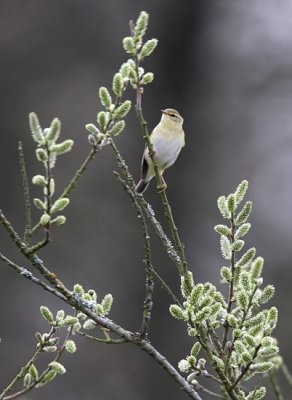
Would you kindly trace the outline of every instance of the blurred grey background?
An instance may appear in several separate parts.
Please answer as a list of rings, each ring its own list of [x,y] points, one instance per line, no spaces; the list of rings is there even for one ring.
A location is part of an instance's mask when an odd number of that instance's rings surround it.
[[[128,34],[128,21],[144,9],[150,13],[150,25],[147,37],[159,38],[159,47],[145,63],[145,68],[155,73],[155,82],[147,88],[143,99],[144,111],[150,127],[154,127],[160,117],[160,108],[176,107],[185,117],[186,146],[175,166],[166,173],[169,198],[185,244],[187,257],[197,280],[218,282],[221,259],[217,236],[212,227],[222,221],[215,206],[218,195],[231,192],[242,179],[247,178],[251,182],[248,197],[254,201],[254,210],[251,218],[252,228],[246,244],[256,246],[259,254],[265,257],[264,283],[274,283],[277,290],[273,303],[278,306],[280,315],[277,331],[282,353],[291,369],[291,340],[292,326],[289,317],[291,311],[292,207],[292,156],[292,2],[223,0],[174,1],[132,0],[117,1],[67,0],[0,0],[0,117],[1,131],[0,206],[21,232],[23,228],[23,197],[18,166],[17,143],[23,141],[30,176],[41,172],[40,165],[35,161],[34,146],[29,133],[27,116],[30,111],[36,111],[43,126],[48,126],[53,117],[58,116],[63,124],[63,138],[74,138],[75,146],[71,153],[60,158],[54,172],[59,192],[83,160],[89,150],[84,124],[94,121],[99,108],[98,89],[101,85],[111,86],[112,77],[126,57],[122,50],[121,39]],[[138,222],[132,205],[111,174],[116,166],[111,149],[105,148],[92,164],[72,194],[70,207],[66,208],[67,224],[55,230],[53,243],[39,254],[69,287],[78,282],[88,289],[95,288],[101,297],[111,291],[115,300],[111,315],[114,320],[131,330],[139,330],[144,291],[143,244]],[[76,336],[78,353],[62,358],[69,373],[44,388],[26,395],[25,399],[136,399],[185,399],[174,382],[146,355],[131,345],[112,346],[96,345]],[[35,344],[34,331],[48,329],[39,312],[39,305],[46,304],[55,311],[64,307],[62,303],[29,282],[22,279],[5,265],[1,263],[1,386],[6,384],[32,353]],[[188,353],[191,344],[183,324],[169,317],[168,310],[170,299],[156,284],[155,303],[150,333],[152,342],[173,364]],[[144,146],[140,129],[133,113],[129,116],[127,131],[117,139],[117,144],[137,180]],[[162,247],[152,232],[155,267],[177,292],[178,282],[175,267],[165,255]],[[1,252],[26,265],[1,229]],[[152,183],[145,195],[163,220],[159,198]],[[292,391],[281,378],[286,399]],[[32,194],[38,196],[40,191],[33,187]]]

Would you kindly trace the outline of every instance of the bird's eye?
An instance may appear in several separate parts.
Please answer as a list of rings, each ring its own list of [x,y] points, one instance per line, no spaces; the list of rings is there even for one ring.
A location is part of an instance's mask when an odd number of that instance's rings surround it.
[[[172,113],[169,115],[172,117],[176,117],[176,115]]]

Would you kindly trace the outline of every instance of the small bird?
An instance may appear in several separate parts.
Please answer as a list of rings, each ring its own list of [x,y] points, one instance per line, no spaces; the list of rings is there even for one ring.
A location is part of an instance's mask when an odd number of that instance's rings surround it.
[[[160,122],[154,129],[150,136],[150,140],[153,146],[153,156],[157,165],[162,181],[162,186],[158,187],[159,191],[163,191],[168,187],[163,177],[164,170],[174,164],[182,148],[185,144],[185,135],[182,126],[184,121],[179,112],[172,108],[168,108],[162,111],[161,109],[162,115]],[[141,173],[141,178],[134,191],[138,194],[142,194],[146,189],[150,181],[155,175],[153,164],[147,145],[142,158]]]

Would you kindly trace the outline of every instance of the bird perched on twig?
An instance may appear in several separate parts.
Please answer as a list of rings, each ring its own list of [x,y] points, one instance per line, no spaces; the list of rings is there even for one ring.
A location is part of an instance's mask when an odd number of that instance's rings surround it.
[[[150,137],[153,148],[153,156],[162,180],[162,186],[158,188],[160,192],[163,191],[168,187],[163,177],[164,170],[174,164],[182,148],[185,144],[185,135],[182,127],[183,123],[183,117],[174,109],[168,108],[162,111],[161,109],[162,115],[160,122],[154,129]],[[134,191],[138,194],[142,194],[146,189],[150,181],[155,175],[154,167],[148,147],[146,146],[142,159],[141,174],[141,178]]]

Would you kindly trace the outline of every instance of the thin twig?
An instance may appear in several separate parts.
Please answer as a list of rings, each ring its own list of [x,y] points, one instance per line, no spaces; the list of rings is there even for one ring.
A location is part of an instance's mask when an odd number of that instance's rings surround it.
[[[23,267],[16,264],[6,257],[1,253],[0,254],[0,259],[15,270],[18,274],[24,277],[33,282],[44,289],[45,290],[53,294],[63,300],[67,299],[66,298],[54,288],[48,285],[32,274],[30,271]]]
[[[114,175],[115,175],[118,181],[123,187],[126,192],[129,196],[131,200],[134,204],[137,210],[139,210],[142,214],[142,208],[146,214],[145,207],[145,202],[148,210],[149,203],[148,205],[147,202],[143,199],[140,197],[142,196],[137,197],[134,192],[132,187],[129,186],[126,181],[122,179],[118,173],[114,171]],[[178,299],[170,288],[159,274],[154,268],[152,264],[150,266],[152,274],[157,278],[161,285],[168,293],[177,304],[180,305],[180,303]],[[139,219],[144,218],[144,221],[145,225],[146,223],[143,213],[141,218],[138,216]],[[141,207],[141,200],[143,200],[143,204]],[[151,214],[152,218],[156,217]],[[156,220],[159,225],[160,225],[158,221]]]
[[[23,146],[22,142],[19,142],[18,147],[19,160],[21,176],[22,178],[22,183],[24,196],[25,208],[25,226],[23,238],[24,243],[28,245],[29,243],[30,238],[31,222],[31,209],[30,196],[28,179],[27,175],[25,162],[23,150]]]
[[[208,394],[213,397],[223,399],[225,398],[223,396],[212,391],[206,388],[202,385],[199,383],[198,383],[194,384],[194,385],[196,389]]]
[[[153,268],[151,258],[151,249],[150,238],[145,218],[141,207],[137,200],[136,196],[133,194],[130,188],[117,172],[114,173],[117,179],[129,195],[135,207],[138,219],[141,223],[144,242],[144,251],[145,259],[144,257],[146,279],[145,280],[145,296],[143,304],[143,315],[141,328],[140,333],[142,337],[147,338],[148,336],[149,325],[151,318],[151,314],[153,306],[153,302],[152,297],[154,289]]]
[[[76,171],[74,175],[67,186],[66,187],[60,197],[61,198],[66,198],[75,187],[80,177],[82,176],[86,169],[88,165],[95,157],[95,156],[100,149],[97,145],[93,145],[89,153],[82,164]]]
[[[174,247],[171,241],[163,229],[160,223],[157,219],[154,211],[151,205],[141,196],[137,196],[134,191],[135,187],[135,183],[133,178],[125,161],[122,157],[118,149],[111,138],[110,143],[111,147],[115,155],[118,165],[122,172],[133,195],[136,196],[137,201],[143,209],[147,217],[151,223],[156,233],[162,242],[165,248],[168,255],[172,260],[175,264],[178,269],[180,268],[181,264],[181,260]]]
[[[227,313],[229,314],[232,308],[233,300],[234,285],[235,273],[235,252],[232,248],[231,259],[231,271],[232,277],[229,286],[229,293],[228,298]],[[234,243],[235,239],[235,230],[234,215],[232,211],[230,220],[231,228],[231,233],[230,237],[231,241],[231,245]],[[225,347],[225,346],[227,342],[229,329],[229,325],[227,321],[226,321],[224,325],[224,332],[222,342],[222,347],[224,351]]]
[[[77,331],[76,333],[91,340],[101,343],[108,344],[118,344],[127,343],[127,340],[123,339],[112,339],[100,338],[90,335],[87,334],[83,332]]]

